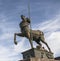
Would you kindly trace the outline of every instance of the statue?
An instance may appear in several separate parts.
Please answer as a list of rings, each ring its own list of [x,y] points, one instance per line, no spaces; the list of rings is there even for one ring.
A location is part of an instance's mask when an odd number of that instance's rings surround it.
[[[32,40],[33,41],[34,41],[41,46],[41,45],[40,41],[44,43],[47,47],[49,50],[50,53],[51,51],[48,45],[45,41],[44,37],[44,33],[42,31],[38,30],[33,30],[29,28],[30,23],[30,19],[25,17],[24,15],[21,15],[21,18],[22,20],[19,25],[21,29],[21,33],[15,33],[14,36],[14,43],[17,44],[16,37],[16,35],[21,37],[25,37],[28,38],[32,48],[33,48]]]

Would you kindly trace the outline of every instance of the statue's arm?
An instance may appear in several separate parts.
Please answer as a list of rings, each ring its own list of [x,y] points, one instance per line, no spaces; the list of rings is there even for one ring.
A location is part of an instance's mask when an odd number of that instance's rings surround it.
[[[30,19],[28,18],[26,18],[27,22],[30,23]]]

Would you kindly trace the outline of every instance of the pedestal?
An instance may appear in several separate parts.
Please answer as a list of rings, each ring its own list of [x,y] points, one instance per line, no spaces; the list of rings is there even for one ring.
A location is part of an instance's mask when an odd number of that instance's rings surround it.
[[[28,50],[22,53],[23,55],[23,59],[27,59],[35,57],[42,58],[54,59],[53,58],[53,53],[49,52],[45,50],[42,50],[34,48],[29,50]]]
[[[37,46],[37,48],[33,48],[28,50],[24,52],[22,52],[23,58],[24,59],[19,61],[56,61],[58,60],[54,60],[53,53],[52,52],[48,52],[45,48],[44,50],[44,47]]]
[[[42,58],[29,58],[31,59],[19,60],[22,61],[60,61],[60,60],[48,59],[44,58],[40,59]]]

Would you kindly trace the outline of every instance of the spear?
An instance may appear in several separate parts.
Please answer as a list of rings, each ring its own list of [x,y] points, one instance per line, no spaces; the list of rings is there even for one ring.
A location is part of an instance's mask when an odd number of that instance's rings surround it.
[[[31,47],[33,48],[32,38],[31,29],[32,29],[31,24],[31,20],[30,21],[30,37]],[[30,15],[30,0],[28,0],[28,14],[30,20],[31,18]]]

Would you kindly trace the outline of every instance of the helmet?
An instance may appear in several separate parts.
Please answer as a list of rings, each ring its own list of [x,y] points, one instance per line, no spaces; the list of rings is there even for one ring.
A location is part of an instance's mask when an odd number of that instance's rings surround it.
[[[21,18],[26,17],[23,15],[21,15]]]

